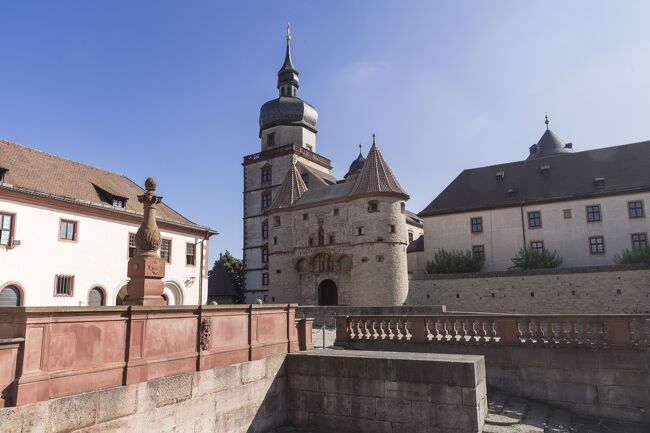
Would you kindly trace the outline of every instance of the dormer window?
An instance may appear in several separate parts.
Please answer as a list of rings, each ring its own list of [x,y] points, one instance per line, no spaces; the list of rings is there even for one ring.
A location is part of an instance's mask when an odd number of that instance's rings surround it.
[[[545,164],[540,166],[540,172],[543,174],[548,174],[550,171],[550,164]]]
[[[505,176],[505,172],[502,170],[500,170],[496,172],[495,176],[497,180],[503,180]]]
[[[511,198],[515,197],[517,193],[517,191],[515,189],[511,188],[510,187],[507,191],[508,196]]]
[[[595,186],[597,187],[601,187],[605,186],[606,178],[604,177],[594,177],[593,180]]]
[[[268,133],[266,137],[266,141],[267,147],[271,147],[275,145],[275,134],[273,133]]]
[[[93,184],[98,194],[100,199],[104,202],[111,205],[116,208],[124,209],[127,201],[126,197],[119,196],[104,189],[98,186]]]
[[[112,201],[112,204],[114,207],[123,208],[125,207],[125,200],[122,198],[114,197]]]

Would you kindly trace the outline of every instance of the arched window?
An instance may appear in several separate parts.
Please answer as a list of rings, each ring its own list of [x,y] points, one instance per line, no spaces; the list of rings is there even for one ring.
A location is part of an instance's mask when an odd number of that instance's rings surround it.
[[[10,285],[0,290],[0,307],[21,306],[20,291],[16,286]]]
[[[98,287],[94,287],[89,291],[88,300],[88,305],[91,306],[101,306],[105,305],[105,298],[104,293],[102,289]]]
[[[322,226],[318,228],[318,246],[323,246],[324,244],[324,230]]]

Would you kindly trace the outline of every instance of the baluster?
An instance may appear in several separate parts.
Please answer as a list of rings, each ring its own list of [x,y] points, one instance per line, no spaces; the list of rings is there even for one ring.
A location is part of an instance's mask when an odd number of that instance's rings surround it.
[[[397,318],[396,320],[397,338],[398,341],[401,341],[404,337],[403,323],[401,319]]]
[[[431,340],[432,335],[431,334],[431,329],[430,327],[431,319],[427,318],[425,318],[424,323],[424,334],[425,342],[430,342]]]
[[[435,342],[439,342],[443,339],[443,335],[441,331],[442,326],[443,326],[440,320],[441,319],[435,318],[437,319],[433,319],[433,328],[434,332],[433,339]]]
[[[395,335],[393,331],[393,323],[392,318],[389,318],[387,321],[387,325],[388,337],[387,335],[388,340],[393,341]]]
[[[478,342],[477,337],[477,331],[476,327],[480,324],[480,320],[477,320],[471,319],[466,321],[468,338],[467,339],[468,343],[472,344],[476,344]]]
[[[383,341],[386,340],[387,334],[385,329],[386,323],[387,322],[383,319],[380,319],[379,324],[380,330],[379,339]]]
[[[486,325],[486,319],[482,319],[477,321],[478,327],[478,339],[477,341],[482,344],[486,344],[487,342],[487,338],[488,333],[485,327]]]
[[[410,319],[405,319],[404,322],[405,323],[406,337],[408,341],[411,341],[413,337],[413,321]]]
[[[596,342],[596,346],[600,348],[609,346],[609,343],[605,327],[605,321],[599,318],[595,318],[596,332],[595,337]]]

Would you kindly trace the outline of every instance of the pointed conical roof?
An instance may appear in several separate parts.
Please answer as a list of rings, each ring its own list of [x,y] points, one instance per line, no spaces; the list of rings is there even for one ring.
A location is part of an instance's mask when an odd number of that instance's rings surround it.
[[[284,208],[289,207],[301,197],[308,189],[303,180],[298,170],[294,160],[281,185],[277,196],[271,205],[270,209]]]
[[[551,155],[567,153],[575,153],[572,147],[572,144],[567,144],[549,129],[549,124],[548,115],[545,118],[546,129],[538,142],[529,148],[530,153],[526,160],[528,160]]]
[[[351,195],[373,193],[389,193],[401,195],[408,199],[408,193],[402,188],[378,149],[374,142],[369,152],[365,162],[355,182]]]
[[[347,173],[345,174],[344,178],[346,179],[350,176],[359,172],[360,172],[364,165],[366,160],[360,152],[358,157],[352,162]]]

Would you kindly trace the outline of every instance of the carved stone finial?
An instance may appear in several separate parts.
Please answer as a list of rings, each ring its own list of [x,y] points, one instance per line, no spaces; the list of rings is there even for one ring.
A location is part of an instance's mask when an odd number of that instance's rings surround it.
[[[152,192],[156,190],[157,186],[156,180],[152,177],[148,177],[145,181],[145,189],[150,192]]]
[[[138,202],[143,203],[144,211],[144,216],[143,221],[136,234],[135,240],[137,251],[137,255],[157,256],[157,252],[161,246],[162,240],[156,221],[156,206],[161,202],[162,197],[158,196],[153,193],[157,187],[156,182],[153,178],[149,177],[145,182],[146,193],[138,196]]]

